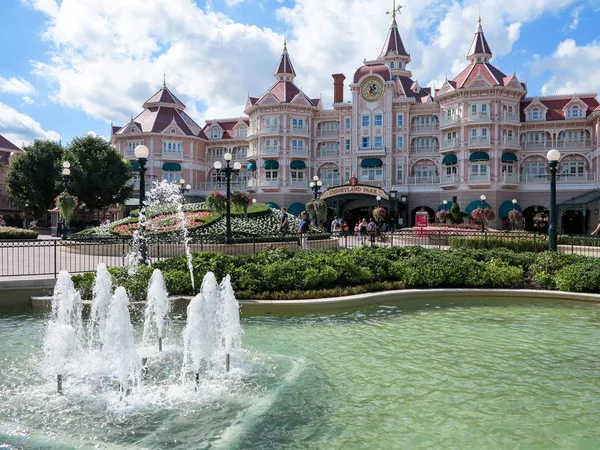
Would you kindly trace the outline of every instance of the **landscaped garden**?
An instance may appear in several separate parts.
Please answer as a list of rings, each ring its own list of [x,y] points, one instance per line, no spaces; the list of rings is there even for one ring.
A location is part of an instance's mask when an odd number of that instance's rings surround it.
[[[38,238],[38,233],[34,231],[22,229],[21,228],[0,226],[0,239],[5,240],[19,240],[28,239],[34,240]]]
[[[490,250],[474,249],[458,249],[442,250],[417,247],[366,247],[344,250],[322,250],[292,251],[280,248],[265,251],[255,255],[237,255],[233,256],[210,252],[193,254],[193,267],[196,278],[202,278],[206,272],[211,271],[220,279],[229,273],[238,299],[300,299],[339,296],[394,289],[465,288],[496,288],[513,289],[520,288],[547,289],[577,292],[600,292],[600,259],[574,255],[562,255],[551,252],[517,252],[500,248]],[[150,276],[155,268],[161,269],[166,280],[168,292],[172,295],[189,295],[193,294],[185,256],[156,262],[151,267],[141,266],[135,276],[129,276],[124,268],[110,268],[116,284],[125,286],[134,300],[144,301]],[[73,276],[77,287],[82,290],[84,297],[90,297],[95,274]]]

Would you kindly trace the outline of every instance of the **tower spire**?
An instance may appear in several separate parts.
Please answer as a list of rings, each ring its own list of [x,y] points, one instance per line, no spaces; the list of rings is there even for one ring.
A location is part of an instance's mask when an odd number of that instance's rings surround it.
[[[392,15],[392,22],[385,42],[380,55],[379,54],[379,59],[383,59],[387,57],[395,57],[393,58],[401,57],[405,60],[404,64],[408,64],[410,61],[410,56],[405,50],[398,28],[396,20],[396,14],[400,12],[403,7],[400,5],[396,6],[396,0],[393,0],[393,10],[385,13]]]
[[[467,59],[472,63],[475,62],[486,63],[490,60],[492,56],[492,52],[489,46],[485,37],[481,23],[481,18],[479,15],[475,34],[471,46],[467,55]]]
[[[284,42],[282,54],[274,74],[275,78],[279,81],[292,81],[296,75],[295,71],[292,65],[291,60],[288,53],[287,46],[287,40],[288,39],[284,38]]]

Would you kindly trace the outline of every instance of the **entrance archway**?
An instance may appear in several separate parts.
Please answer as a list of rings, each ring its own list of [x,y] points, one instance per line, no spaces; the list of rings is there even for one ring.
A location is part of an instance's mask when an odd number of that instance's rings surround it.
[[[530,231],[542,233],[547,233],[549,213],[548,209],[543,206],[539,205],[533,205],[523,210],[523,215],[525,223],[525,230]]]
[[[585,233],[585,216],[581,210],[568,210],[563,213],[561,220],[561,228],[563,233],[566,234],[580,235]]]
[[[411,223],[411,227],[415,225],[415,219],[416,213],[423,210],[427,211],[427,212],[429,216],[429,223],[434,223],[435,221],[435,211],[431,208],[427,206],[418,206],[411,211],[410,219]]]

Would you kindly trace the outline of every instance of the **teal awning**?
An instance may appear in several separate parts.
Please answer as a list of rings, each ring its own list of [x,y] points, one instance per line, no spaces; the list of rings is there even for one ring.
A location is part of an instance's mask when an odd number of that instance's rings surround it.
[[[280,209],[280,207],[277,203],[271,202],[266,202],[266,206],[267,205],[272,208],[276,209]]]
[[[507,218],[509,213],[513,208],[513,204],[512,201],[504,201],[499,208],[499,217],[502,218]],[[518,203],[514,205],[514,209],[519,211],[523,211]]]
[[[379,167],[383,166],[382,160],[378,158],[366,158],[368,159],[363,159],[361,162],[361,167],[365,168],[372,167]]]
[[[501,161],[504,162],[514,162],[518,161],[517,157],[514,153],[510,152],[505,152],[502,154]]]
[[[297,216],[303,211],[306,209],[305,204],[296,202],[296,203],[291,204],[288,208],[288,213]]]
[[[446,206],[446,210],[449,211],[452,205],[452,201],[448,201],[447,205]],[[438,207],[437,210],[438,211],[444,210],[444,206],[442,202]]]
[[[470,202],[466,208],[464,212],[470,216],[473,211],[474,210],[482,206],[482,201],[480,200],[475,200],[471,202]],[[491,207],[487,202],[483,202],[483,206],[486,208],[491,208]]]
[[[179,163],[169,162],[168,162],[163,164],[162,169],[164,171],[181,171],[181,166]]]
[[[268,161],[265,161],[263,166],[266,170],[267,169],[275,170],[279,168],[279,162],[276,160],[267,160]]]
[[[138,162],[134,161],[132,161],[131,164],[131,168],[135,170],[139,170],[140,166]]]
[[[484,152],[475,152],[471,154],[469,158],[470,161],[486,161],[490,159],[488,153]]]
[[[307,168],[304,162],[305,161],[297,160],[293,160],[292,162],[291,160],[290,168],[295,170],[299,170]]]
[[[457,156],[453,154],[445,155],[442,161],[442,164],[449,165],[453,164],[457,164]]]
[[[249,164],[248,162],[247,170],[250,171],[256,171],[256,163],[254,162],[250,162]]]

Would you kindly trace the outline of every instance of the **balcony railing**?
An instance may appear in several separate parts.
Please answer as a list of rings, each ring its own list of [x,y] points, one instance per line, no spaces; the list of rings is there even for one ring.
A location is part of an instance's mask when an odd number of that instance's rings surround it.
[[[264,146],[262,149],[262,154],[267,155],[275,155],[279,154],[279,151],[280,147],[278,146]]]
[[[452,174],[450,175],[444,175],[440,177],[440,184],[445,185],[453,185],[458,183],[458,175],[456,174]]]
[[[501,140],[501,145],[504,147],[519,148],[520,146],[518,139],[518,138],[515,137],[503,136]]]
[[[456,137],[452,139],[446,139],[441,141],[441,149],[444,150],[453,149],[458,146],[459,146],[459,141]]]
[[[413,146],[411,147],[411,151],[412,153],[423,154],[434,154],[438,152],[438,146],[436,145],[431,145],[427,146]]]
[[[592,182],[596,180],[595,174],[591,173],[575,174],[566,173],[562,174],[557,174],[557,183],[564,184],[576,184]],[[520,179],[521,183],[540,184],[550,184],[550,174],[543,174],[539,175],[535,174],[521,174]]]
[[[539,149],[550,148],[552,147],[551,142],[547,142],[544,140],[540,141],[523,141],[521,145],[522,148],[527,149]]]
[[[292,146],[291,149],[291,153],[292,155],[301,156],[307,156],[308,154],[308,148],[304,146]]]
[[[484,182],[489,183],[490,181],[490,175],[488,174],[480,175],[476,175],[470,174],[469,177],[468,181],[471,182]]]
[[[411,131],[417,133],[424,133],[433,132],[439,130],[439,123],[435,122],[436,123],[424,124],[413,124],[411,127]]]
[[[304,135],[308,134],[308,127],[306,126],[292,126],[291,129],[291,131],[293,134]]]
[[[386,151],[385,147],[360,147],[357,149],[359,153],[373,153],[378,154],[385,153]]]
[[[246,156],[246,158],[257,157],[258,155],[258,153],[257,148],[248,148]]]
[[[511,112],[503,112],[501,116],[501,120],[508,122],[516,123],[520,122],[520,115],[519,113]]]
[[[164,159],[177,160],[182,160],[183,158],[183,153],[180,149],[179,151],[167,150],[163,149],[162,152],[162,158]]]
[[[316,134],[319,136],[324,137],[335,137],[339,135],[339,130],[337,129],[326,129],[322,130],[318,130],[320,131]]]
[[[134,149],[128,150],[130,149],[125,149],[124,153],[124,157],[127,158],[136,158],[135,155],[135,151]]]
[[[338,178],[334,178],[330,179],[322,179],[323,185],[325,187],[336,186],[340,185],[340,179]]]
[[[509,184],[519,183],[519,175],[515,173],[503,173],[499,178],[499,182]]]
[[[556,148],[583,148],[591,146],[591,141],[588,139],[560,139],[556,141]]]
[[[269,187],[279,186],[279,180],[260,180],[260,186],[264,186]]]
[[[489,112],[485,112],[471,113],[469,116],[469,122],[484,121],[488,121],[490,120],[490,116]]]
[[[440,180],[440,176],[424,176],[426,177],[420,176],[422,177],[408,177],[407,180],[407,184],[412,185],[435,185],[439,184]]]
[[[329,150],[325,149],[325,150],[318,149],[315,153],[315,157],[318,158],[335,158],[339,157],[339,150],[335,149],[336,150]]]
[[[291,180],[290,182],[290,186],[300,188],[306,188],[308,187],[308,183],[307,180]]]
[[[192,195],[203,192],[212,191],[226,190],[226,181],[219,182],[207,181],[208,182],[203,182],[193,185],[191,192]],[[241,181],[231,181],[231,189],[237,190],[241,189],[245,189],[248,185],[248,180]]]
[[[280,131],[280,126],[278,125],[266,125],[261,128],[261,132],[264,133],[279,133]]]
[[[469,145],[472,146],[485,146],[490,145],[490,140],[489,136],[471,136],[469,139]]]
[[[453,126],[458,125],[460,121],[460,117],[456,116],[452,116],[450,117],[442,117],[441,122],[440,122],[442,127],[447,126]]]

